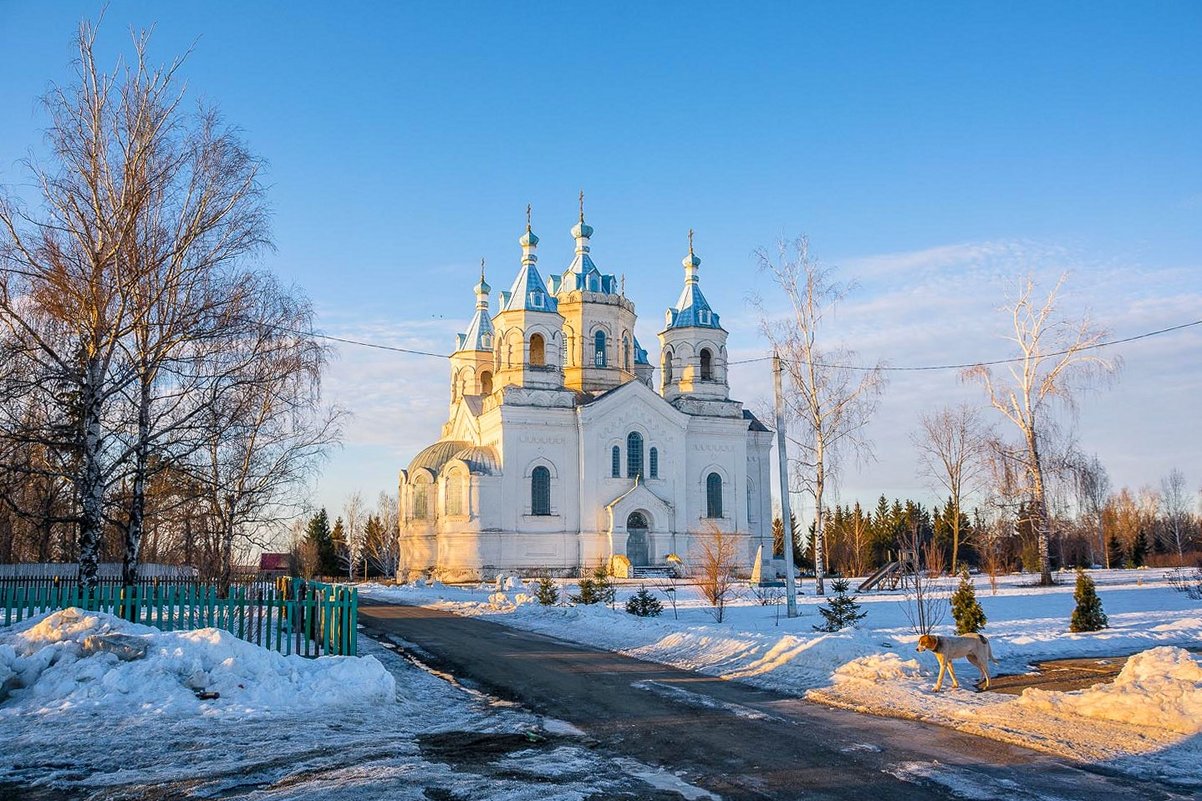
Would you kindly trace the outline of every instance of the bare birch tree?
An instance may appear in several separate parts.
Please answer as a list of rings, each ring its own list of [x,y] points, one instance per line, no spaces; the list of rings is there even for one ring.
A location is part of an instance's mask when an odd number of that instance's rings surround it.
[[[952,539],[951,574],[958,574],[958,558],[961,541],[962,502],[975,488],[987,471],[984,452],[988,442],[988,434],[976,410],[966,403],[922,414],[919,431],[912,436],[912,440],[918,450],[923,471],[940,487],[949,493],[952,509]]]
[[[98,554],[106,518],[106,494],[115,472],[113,430],[122,392],[133,376],[121,359],[121,342],[131,329],[129,279],[137,268],[129,260],[129,248],[144,201],[130,176],[146,172],[148,153],[132,148],[126,125],[141,126],[143,120],[124,120],[118,74],[103,74],[94,61],[95,28],[84,22],[77,37],[79,53],[73,86],[52,88],[44,102],[51,120],[46,136],[51,158],[48,168],[29,160],[28,168],[41,196],[39,213],[28,212],[9,197],[0,198],[0,323],[16,346],[16,356],[25,362],[30,383],[14,394],[23,402],[53,410],[45,428],[23,435],[40,441],[63,456],[64,474],[73,483],[79,540],[80,579],[86,587],[95,587]]]
[[[836,479],[840,457],[851,455],[865,460],[872,457],[871,445],[862,433],[877,407],[885,382],[881,363],[869,368],[849,367],[856,364],[856,352],[829,342],[825,323],[851,287],[834,281],[834,270],[820,264],[810,253],[808,240],[804,236],[791,241],[781,240],[773,254],[763,249],[757,251],[758,266],[774,280],[788,304],[788,313],[779,317],[760,299],[755,300],[762,332],[780,356],[788,375],[790,385],[784,401],[794,449],[790,461],[797,466],[790,479],[815,499],[814,557],[817,595],[824,594],[825,553],[824,496],[829,484]]]
[[[1013,333],[1006,337],[1019,351],[1018,357],[1001,375],[988,365],[977,365],[964,371],[963,378],[982,384],[991,405],[1018,430],[1022,443],[1019,453],[1033,512],[1039,551],[1041,585],[1053,584],[1049,548],[1050,524],[1043,448],[1058,411],[1075,411],[1077,394],[1090,383],[1114,375],[1118,366],[1117,361],[1099,355],[1096,349],[1107,333],[1094,325],[1087,314],[1076,320],[1065,319],[1060,313],[1058,302],[1066,277],[1062,275],[1046,297],[1038,297],[1036,283],[1029,276],[1021,283],[1017,297],[1003,308],[1010,318]]]
[[[343,517],[345,529],[345,556],[348,578],[354,580],[356,566],[363,562],[364,554],[365,525],[367,521],[368,512],[361,493],[356,491],[346,498],[343,508]]]
[[[1167,533],[1172,537],[1172,543],[1177,551],[1179,566],[1184,566],[1184,541],[1188,536],[1188,522],[1190,499],[1186,486],[1185,476],[1180,469],[1174,468],[1161,480],[1161,489],[1162,505]]]
[[[1091,562],[1104,564],[1107,569],[1111,567],[1105,529],[1105,510],[1111,487],[1109,476],[1104,466],[1096,455],[1090,458],[1080,458],[1076,462],[1074,471],[1078,510],[1081,515],[1089,520],[1096,536],[1097,551],[1093,550],[1094,538],[1090,537]],[[1101,553],[1101,561],[1097,557],[1097,553]]]

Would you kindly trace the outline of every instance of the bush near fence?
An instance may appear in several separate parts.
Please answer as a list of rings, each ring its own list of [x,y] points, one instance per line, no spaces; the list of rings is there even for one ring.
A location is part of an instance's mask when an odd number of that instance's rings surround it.
[[[152,582],[131,586],[102,584],[89,591],[73,581],[9,583],[0,579],[0,624],[8,626],[37,614],[72,607],[114,614],[124,619],[170,631],[212,627],[226,630],[239,638],[284,653],[313,657],[325,655],[356,655],[358,592],[355,588],[285,577],[271,584],[234,585],[223,598],[215,584],[192,582]]]

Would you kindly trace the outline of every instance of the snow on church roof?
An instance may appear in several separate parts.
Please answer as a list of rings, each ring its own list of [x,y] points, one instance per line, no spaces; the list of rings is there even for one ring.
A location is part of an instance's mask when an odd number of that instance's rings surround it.
[[[682,261],[685,271],[685,286],[675,306],[666,311],[666,329],[693,327],[720,329],[719,315],[713,311],[700,289],[697,274],[701,261],[695,254],[693,248],[693,232],[689,231],[689,253]]]

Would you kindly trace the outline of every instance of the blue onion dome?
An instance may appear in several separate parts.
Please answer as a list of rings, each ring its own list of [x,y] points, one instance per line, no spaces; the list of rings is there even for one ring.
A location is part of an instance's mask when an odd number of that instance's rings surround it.
[[[586,238],[590,238],[594,231],[593,227],[584,222],[583,216],[578,223],[571,229],[571,234],[575,239]]]
[[[537,246],[539,239],[533,232],[529,224],[528,225],[526,230],[519,240],[519,244],[523,247],[532,247]]]

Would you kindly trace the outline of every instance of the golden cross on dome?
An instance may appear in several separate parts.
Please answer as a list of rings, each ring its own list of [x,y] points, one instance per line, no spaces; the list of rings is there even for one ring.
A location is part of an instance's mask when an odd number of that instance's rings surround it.
[[[480,267],[480,281],[483,285],[485,278],[485,259],[482,257]]]
[[[582,188],[579,193],[579,215],[580,222],[584,223],[584,193]]]
[[[693,253],[693,247],[694,231],[690,228],[688,232],[689,248],[689,252],[691,256]]]
[[[527,231],[531,230],[532,205],[528,204],[526,210],[527,222]]]

